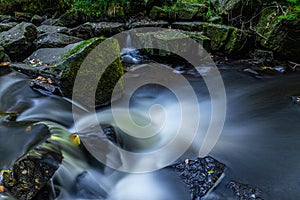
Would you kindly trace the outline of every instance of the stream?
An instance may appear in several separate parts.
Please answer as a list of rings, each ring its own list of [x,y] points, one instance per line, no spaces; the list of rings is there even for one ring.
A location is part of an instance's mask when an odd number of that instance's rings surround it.
[[[219,68],[225,85],[227,100],[227,111],[225,124],[220,138],[209,155],[226,165],[225,176],[215,189],[202,199],[209,200],[218,200],[235,199],[233,192],[227,186],[229,181],[234,180],[249,184],[261,190],[263,199],[277,200],[300,199],[300,179],[299,175],[300,163],[299,157],[300,147],[300,105],[293,103],[290,96],[300,95],[300,87],[299,74],[293,73],[266,77],[262,79],[256,79],[244,73],[229,65],[224,64]],[[4,114],[0,114],[0,169],[9,168],[16,159],[25,153],[32,147],[40,143],[49,134],[46,127],[42,125],[36,125],[35,122],[51,122],[63,127],[74,133],[78,127],[83,130],[90,128],[90,116],[84,106],[78,105],[66,98],[52,95],[45,96],[29,88],[30,78],[16,71],[1,72],[0,81],[0,113],[18,113],[15,121],[10,121]],[[83,149],[77,156],[67,156],[53,178],[53,184],[58,193],[52,195],[51,199],[93,199],[126,200],[143,199],[147,200],[168,199],[177,200],[190,199],[189,192],[176,173],[167,168],[145,173],[135,174],[117,171],[97,161],[89,152]],[[150,119],[160,121],[162,115],[166,116],[165,128],[163,137],[145,141],[131,141],[130,138],[123,137],[123,148],[135,152],[150,152],[165,144],[171,137],[170,133],[174,132],[178,123],[176,107],[178,103],[172,92],[153,83],[137,89],[130,100],[130,105],[133,111],[133,119],[142,125],[148,124]],[[205,116],[201,122],[199,133],[207,129],[210,113],[210,98],[205,84],[201,77],[192,74],[187,77],[197,95],[201,116]],[[111,110],[107,108],[97,109],[96,114],[101,125],[114,125]],[[199,152],[199,146],[193,144],[179,159],[196,158]],[[102,156],[117,162],[125,162],[118,155],[108,152]],[[76,128],[74,124],[72,105],[78,111],[79,121]],[[188,109],[195,109],[187,97],[182,103],[189,105]],[[168,155],[163,154],[157,158],[157,162],[163,162]],[[127,78],[135,80],[140,74],[134,74]],[[0,199],[10,199],[0,193]],[[163,113],[160,108],[152,105],[160,105],[164,107]],[[185,127],[184,131],[189,131],[191,127]],[[130,126],[129,122],[124,122],[125,126]],[[125,97],[129,95],[125,89]],[[116,104],[121,103],[122,97]],[[151,113],[146,112],[150,109]]]

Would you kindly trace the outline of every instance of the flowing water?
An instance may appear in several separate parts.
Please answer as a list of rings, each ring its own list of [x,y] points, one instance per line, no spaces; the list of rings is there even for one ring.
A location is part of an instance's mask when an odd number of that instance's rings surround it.
[[[299,74],[288,74],[262,79],[255,79],[238,71],[230,66],[224,66],[220,70],[225,84],[227,97],[227,113],[225,125],[220,138],[210,155],[227,165],[224,178],[221,182],[205,199],[209,200],[218,199],[233,199],[233,193],[225,185],[231,180],[237,180],[254,186],[260,189],[265,199],[278,200],[300,199],[300,178],[299,174],[300,162],[299,156],[300,148],[300,106],[291,102],[290,95],[300,95],[300,87]],[[3,73],[0,77],[0,168],[6,169],[19,157],[28,151],[27,150],[41,142],[49,134],[45,126],[35,124],[35,122],[49,121],[73,131],[84,131],[94,126],[92,117],[83,106],[75,105],[79,121],[77,127],[74,126],[72,103],[69,99],[56,96],[46,96],[33,91],[29,86],[30,78],[12,70],[12,72]],[[66,155],[62,165],[53,178],[53,186],[61,192],[53,195],[52,199],[101,199],[124,200],[143,199],[147,200],[190,199],[190,195],[186,187],[174,172],[166,168],[152,172],[139,174],[133,174],[117,171],[100,163],[82,148],[82,152],[76,155]],[[135,141],[128,137],[123,137],[122,142],[125,149],[136,152],[150,152],[166,144],[179,124],[176,97],[166,88],[151,84],[138,89],[130,99],[133,120],[143,126],[153,119],[157,119],[157,123],[161,123],[161,116],[166,119],[161,130],[164,134],[146,141],[140,140]],[[210,98],[204,82],[199,76],[189,76],[188,78],[198,97],[198,102],[202,117],[198,134],[202,134],[201,130],[206,130],[210,113]],[[96,115],[100,123],[115,125],[110,108],[96,110]],[[130,164],[119,155],[112,153],[108,150],[102,157],[120,164]],[[199,146],[196,142],[180,159],[195,158],[199,152]],[[8,115],[3,113],[18,113],[16,121],[8,120]],[[188,96],[181,103],[189,105],[189,109],[196,109],[195,105],[191,105]],[[168,156],[163,154],[156,158],[157,163],[163,162]],[[128,78],[135,79],[140,74],[134,74]],[[124,117],[124,126],[131,127]],[[117,106],[120,114],[123,106]],[[189,131],[191,127],[185,127],[184,131]],[[184,145],[184,138],[178,145]],[[100,139],[106,140],[103,134]],[[191,113],[190,120],[195,117]],[[122,130],[116,130],[121,134]],[[5,198],[3,194],[0,198]]]

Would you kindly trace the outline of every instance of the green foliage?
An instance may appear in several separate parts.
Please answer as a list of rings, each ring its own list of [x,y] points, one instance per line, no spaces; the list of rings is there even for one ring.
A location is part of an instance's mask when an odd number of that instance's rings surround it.
[[[283,10],[283,14],[277,17],[280,19],[284,19],[293,20],[299,19],[300,15],[300,4],[299,0],[286,0],[286,5],[281,6],[282,10]]]
[[[109,1],[105,0],[74,0],[74,2],[72,8],[67,12],[73,13],[77,13],[88,17],[92,17],[107,16],[110,11],[112,10],[113,14],[116,15],[121,16],[125,14],[123,13],[114,13],[116,9],[116,8],[125,7],[129,1],[130,0],[113,0]]]

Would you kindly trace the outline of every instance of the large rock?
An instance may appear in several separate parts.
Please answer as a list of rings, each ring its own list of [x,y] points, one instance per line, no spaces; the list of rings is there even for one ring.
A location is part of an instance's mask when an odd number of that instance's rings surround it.
[[[227,54],[237,56],[250,48],[249,46],[250,36],[247,32],[237,28],[230,26],[206,23],[207,22],[176,22],[171,25],[172,28],[195,32],[202,32],[206,36],[211,39],[211,43],[210,48],[206,48],[213,52],[223,52]]]
[[[82,41],[82,39],[75,37],[74,37],[59,33],[46,33],[38,36],[34,43],[37,49],[42,48],[51,48],[62,47]]]
[[[35,40],[37,36],[37,32],[36,28],[33,24],[24,22],[19,24],[11,29],[7,31],[0,33],[0,45],[4,47],[6,53],[13,59],[19,60],[23,60],[25,58],[29,55],[30,55],[33,45],[33,41]]]
[[[195,50],[195,46],[187,39],[191,38],[202,45],[208,46],[210,45],[209,38],[205,37],[205,36],[198,32],[193,32],[170,30],[163,30],[165,31],[142,32],[132,32],[132,40],[135,46],[153,46],[153,48],[146,49],[147,52],[152,55],[161,57],[168,56],[174,56],[172,52],[176,52],[182,54],[190,55],[193,53],[197,53]]]
[[[73,153],[79,155],[78,142],[74,138],[75,134],[71,134],[66,130],[52,125],[48,127],[50,134],[44,134],[39,137],[39,141],[36,145],[32,147],[22,156],[15,161],[10,169],[5,169],[1,171],[0,175],[1,185],[5,186],[5,192],[9,192],[14,198],[21,200],[29,200],[36,196],[36,195],[50,180],[62,162],[63,158],[67,154]],[[47,124],[39,123],[47,126]]]
[[[283,19],[279,17],[278,9],[270,7],[271,8],[265,8],[262,12],[259,22],[256,27],[257,33],[256,38],[260,45],[267,49],[273,51],[277,55],[281,56],[286,59],[300,63],[300,48],[299,50],[300,42],[300,37],[299,33],[300,27],[300,18],[292,19]]]
[[[43,25],[40,26],[39,27],[38,25],[37,30],[39,34],[48,33],[64,33],[64,34],[68,33],[68,28],[61,26],[44,25]]]
[[[125,30],[125,24],[116,22],[99,22],[95,23],[89,22],[87,22],[77,27],[72,29],[70,32],[73,36],[85,39],[89,39],[93,37],[98,37],[103,36],[110,37]]]
[[[14,64],[13,67],[35,77],[38,74],[43,76],[50,77],[55,80],[60,84],[63,94],[68,97],[72,97],[74,83],[77,73],[88,54],[102,42],[103,42],[105,38],[99,37],[73,44],[67,46],[63,48],[48,48],[40,49],[35,52],[24,61],[27,62],[34,60],[39,60],[40,65],[31,66],[27,64]],[[96,105],[101,105],[107,103],[111,97],[112,91],[117,82],[123,74],[123,68],[121,63],[121,59],[120,57],[108,66],[98,85],[96,93]],[[110,40],[109,44],[100,50],[108,53],[101,57],[102,54],[96,55],[92,60],[86,61],[91,65],[101,66],[109,64],[106,57],[113,56],[120,56],[120,48],[118,42],[115,40]],[[85,83],[82,83],[82,87],[83,91],[81,96],[77,94],[78,101],[88,106],[94,103],[87,99],[84,92],[91,90],[88,84],[85,89],[84,87]],[[83,71],[81,76],[91,77],[86,80],[91,80],[99,71]]]

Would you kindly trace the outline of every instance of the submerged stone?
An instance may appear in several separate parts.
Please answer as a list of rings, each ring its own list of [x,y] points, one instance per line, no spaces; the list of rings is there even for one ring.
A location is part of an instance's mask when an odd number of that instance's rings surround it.
[[[264,200],[260,196],[261,191],[260,191],[256,188],[247,184],[243,184],[235,181],[231,181],[227,186],[233,190],[235,195],[241,200]]]
[[[188,187],[190,191],[191,195],[191,199],[194,200],[199,199],[207,194],[217,183],[222,177],[223,173],[225,169],[225,165],[219,162],[211,157],[206,157],[204,158],[199,158],[192,160],[187,159],[183,162],[177,163],[171,166],[179,175],[182,180]]]

